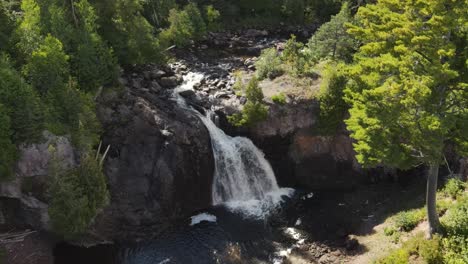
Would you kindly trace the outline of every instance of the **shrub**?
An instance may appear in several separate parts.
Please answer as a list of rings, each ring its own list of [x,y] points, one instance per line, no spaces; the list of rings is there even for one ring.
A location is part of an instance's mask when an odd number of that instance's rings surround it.
[[[457,178],[452,178],[448,180],[443,189],[443,194],[454,199],[460,194],[463,192],[466,186],[466,183],[461,180]]]
[[[385,257],[375,262],[378,264],[405,264],[409,263],[408,258],[409,260],[409,254],[406,250],[402,249],[399,249],[392,252],[392,253]]]
[[[253,77],[249,82],[246,89],[246,97],[248,101],[244,106],[242,112],[228,117],[228,121],[232,124],[236,126],[252,126],[255,124],[264,120],[268,117],[268,107],[264,105],[263,100],[264,96],[262,90],[258,85],[258,81],[256,77]]]
[[[413,245],[409,246],[412,254],[416,254],[420,256],[429,264],[437,264],[442,263],[443,254],[442,247],[442,240],[440,236],[436,235],[433,236],[432,239],[426,239],[422,233],[421,233],[416,236],[407,242]]]
[[[426,263],[431,264],[435,264],[442,263],[443,254],[442,247],[442,240],[440,236],[436,235],[430,240],[426,240],[423,233],[419,233],[404,243],[401,248],[394,251],[384,258],[376,262],[382,264],[409,263],[409,257],[412,255],[416,255],[422,257]]]
[[[237,92],[241,92],[240,93],[244,92],[244,85],[243,81],[242,72],[240,71],[235,71],[233,74],[235,80],[234,84],[232,88]]]
[[[384,228],[384,235],[388,236],[392,236],[395,233],[399,231],[393,226],[388,226]]]
[[[443,259],[443,263],[450,264],[463,264],[468,263],[468,237],[466,236],[454,235],[443,239],[444,254]]]
[[[451,208],[447,212],[443,219],[443,224],[445,229],[449,235],[459,235],[463,236],[468,237],[468,198],[464,197],[459,200],[456,205]]]
[[[408,232],[415,228],[418,224],[419,222],[423,220],[425,216],[425,212],[424,209],[418,209],[414,210],[401,212],[396,215],[394,220],[395,222],[395,227],[400,230]]]
[[[81,163],[78,167],[62,173],[61,169],[57,167],[57,160],[52,168],[53,179],[49,188],[49,193],[51,197],[49,213],[54,231],[68,239],[73,239],[86,232],[89,226],[97,214],[108,202],[109,196],[106,184],[106,179],[101,166],[97,160],[90,156],[82,157]]]
[[[266,78],[273,79],[277,77],[282,75],[284,72],[281,66],[281,60],[275,48],[269,48],[262,51],[260,56],[258,60],[255,64],[257,71],[257,77],[261,80]]]
[[[284,93],[280,93],[276,95],[273,95],[271,98],[274,103],[282,105],[286,104],[287,99],[285,94]]]
[[[219,20],[221,15],[219,11],[212,6],[214,5],[207,5],[209,6],[205,6],[205,13],[207,24],[207,28],[210,30],[216,30],[220,28]]]

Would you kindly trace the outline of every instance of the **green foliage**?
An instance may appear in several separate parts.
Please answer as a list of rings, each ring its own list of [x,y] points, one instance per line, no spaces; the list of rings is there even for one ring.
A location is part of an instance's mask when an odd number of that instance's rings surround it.
[[[313,71],[313,67],[309,58],[304,48],[304,44],[297,41],[295,35],[291,35],[290,39],[286,43],[283,51],[281,55],[281,60],[289,66],[289,72],[293,75],[302,77],[302,76],[315,78],[316,73]]]
[[[281,66],[281,60],[275,48],[263,49],[260,56],[258,60],[255,64],[257,77],[261,80],[268,78],[273,79],[283,74],[283,70]]]
[[[391,236],[395,233],[399,231],[393,226],[388,226],[384,228],[384,235],[387,236]]]
[[[208,30],[216,30],[220,28],[219,20],[221,15],[219,11],[212,6],[214,5],[212,5],[205,6],[205,8],[206,26]]]
[[[282,15],[287,19],[285,20],[293,24],[299,24],[304,22],[305,16],[305,9],[306,5],[305,0],[284,0],[282,5],[281,7],[281,11]]]
[[[394,217],[395,227],[399,230],[405,231],[407,232],[412,230],[424,219],[425,215],[425,210],[423,209],[415,209],[413,210],[400,212]]]
[[[450,178],[446,183],[443,189],[443,194],[454,199],[458,197],[465,189],[466,187],[466,183],[457,178]]]
[[[156,27],[161,28],[169,26],[169,22],[168,19],[170,10],[176,8],[176,0],[143,0],[143,13],[145,17],[150,23]]]
[[[450,208],[446,214],[443,219],[443,224],[446,231],[450,235],[460,235],[468,238],[468,197],[463,197],[457,203],[454,207]]]
[[[271,98],[273,102],[277,104],[282,105],[286,104],[287,100],[286,95],[284,93],[280,93],[276,95],[273,95]]]
[[[393,251],[391,254],[390,254],[384,258],[381,259],[377,261],[376,260],[376,264],[407,264],[409,263],[408,258],[409,260],[409,253],[405,250],[401,249]]]
[[[0,51],[5,51],[10,49],[11,41],[11,37],[13,33],[15,28],[15,24],[13,19],[11,16],[10,12],[7,10],[6,3],[2,1],[0,1]]]
[[[443,239],[444,254],[443,259],[443,263],[450,264],[463,264],[468,263],[468,237],[459,235],[453,235]]]
[[[0,181],[11,178],[13,175],[13,168],[17,158],[17,154],[16,147],[13,143],[11,139],[12,134],[11,127],[11,122],[9,117],[4,106],[0,104],[0,156]]]
[[[393,251],[387,256],[377,261],[376,263],[381,264],[405,264],[410,263],[408,258],[412,255],[420,256],[424,259],[425,263],[432,264],[437,264],[442,263],[443,256],[442,253],[442,239],[440,236],[436,235],[430,240],[425,239],[423,233],[418,233],[417,235],[411,238],[403,244],[401,248]]]
[[[248,84],[246,89],[246,94],[247,102],[244,107],[241,113],[232,115],[228,117],[230,123],[236,126],[252,126],[259,122],[264,121],[268,116],[268,108],[263,102],[264,95],[261,89],[258,85],[258,79],[255,77],[253,77]]]
[[[206,26],[200,11],[195,3],[190,3],[181,10],[173,9],[170,12],[168,19],[170,23],[170,27],[162,32],[160,33],[160,37],[163,42],[166,45],[174,44],[180,46],[187,46],[190,42],[190,40],[196,40],[200,38],[205,34],[206,30]]]
[[[160,63],[164,62],[164,58],[160,44],[154,35],[154,29],[142,14],[143,9],[142,2],[138,0],[104,0],[92,2],[97,12],[99,25],[98,32],[101,37],[113,48],[114,53],[117,57],[119,62],[124,65],[151,63]]]
[[[336,64],[337,63],[330,62],[325,65],[322,74],[322,81],[320,85],[320,91],[319,95],[320,105],[320,113],[318,121],[318,126],[320,133],[327,135],[333,135],[342,123],[348,108],[348,106],[343,98],[344,94],[344,90],[347,82],[344,65],[340,63]]]
[[[459,196],[454,206],[449,209],[442,219],[442,223],[447,234],[447,236],[443,239],[444,253],[444,263],[453,264],[457,264],[468,263],[468,196],[466,195]]]
[[[353,147],[357,153],[357,160],[365,166],[374,166],[380,163],[395,167],[406,168],[418,164],[438,164],[441,160],[441,154],[445,142],[452,140],[456,142],[466,141],[468,78],[466,63],[466,50],[458,47],[468,45],[463,28],[457,25],[465,25],[467,16],[459,16],[467,6],[461,1],[445,1],[442,5],[440,1],[431,0],[422,2],[400,1],[381,1],[360,8],[356,16],[357,22],[347,31],[362,44],[349,71],[349,81],[345,94],[347,102],[351,105],[350,116],[346,123],[352,137],[356,142]]]
[[[25,75],[27,76],[31,85],[38,91],[41,96],[45,96],[50,91],[58,89],[61,89],[68,80],[69,76],[69,65],[68,63],[69,57],[64,53],[62,43],[57,39],[49,35],[45,39],[43,44],[40,45],[37,50],[33,51],[30,59],[24,68]]]
[[[5,113],[9,116],[12,135],[12,141],[15,143],[28,142],[32,142],[36,141],[40,138],[44,123],[43,122],[43,108],[39,99],[35,91],[28,85],[24,81],[18,72],[13,69],[7,56],[0,54],[0,104],[3,104]]]
[[[244,89],[243,76],[241,71],[235,71],[233,74],[233,75],[235,79],[234,85],[233,85],[232,89],[242,94],[244,91]]]
[[[332,17],[330,21],[322,25],[309,41],[308,46],[309,55],[313,61],[317,62],[322,59],[328,59],[350,61],[355,49],[357,46],[355,40],[347,33],[345,24],[351,22],[351,16],[347,3],[345,3],[338,14]]]
[[[68,239],[74,239],[85,233],[97,214],[109,201],[109,196],[106,184],[106,178],[102,171],[102,167],[94,157],[87,156],[82,158],[81,163],[78,167],[64,172],[55,165],[52,172],[54,176],[49,191],[51,198],[49,212],[54,231]]]
[[[76,78],[79,86],[82,90],[94,92],[99,87],[110,83],[116,79],[117,71],[117,62],[112,49],[107,46],[97,32],[99,27],[97,23],[97,16],[95,10],[87,0],[81,0],[75,4],[75,11],[80,20],[81,29],[77,30],[75,38],[77,43],[76,47],[71,58],[71,65],[72,73]]]

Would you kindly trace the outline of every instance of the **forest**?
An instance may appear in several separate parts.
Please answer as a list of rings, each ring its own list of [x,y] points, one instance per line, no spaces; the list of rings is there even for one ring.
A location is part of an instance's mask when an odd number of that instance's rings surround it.
[[[149,66],[163,68],[179,60],[174,50],[193,54],[199,43],[209,43],[212,33],[243,32],[252,28],[269,31],[288,28],[297,29],[307,28],[311,32],[306,38],[290,34],[281,47],[264,47],[252,66],[254,71],[237,71],[232,73],[233,94],[245,101],[238,111],[226,113],[226,127],[244,136],[274,117],[272,110],[291,107],[292,96],[286,90],[269,95],[261,87],[287,77],[301,93],[318,83],[317,91],[306,99],[318,101],[319,107],[313,134],[331,138],[345,130],[352,143],[354,158],[362,169],[389,168],[401,171],[424,170],[425,204],[422,208],[399,212],[392,217],[384,232],[387,239],[396,240],[394,249],[374,261],[378,263],[468,263],[468,195],[467,174],[452,172],[451,165],[468,156],[468,0],[382,0],[356,1],[334,0],[27,0],[0,0],[0,185],[17,181],[17,165],[22,159],[23,148],[43,143],[48,134],[69,139],[78,161],[75,167],[66,167],[53,143],[49,146],[48,177],[44,193],[53,234],[64,241],[80,240],[96,222],[96,217],[113,203],[114,198],[106,163],[108,158],[107,140],[102,141],[114,127],[104,124],[97,110],[106,97],[113,93],[126,94],[122,78]],[[408,235],[423,221],[428,227],[424,235]],[[28,187],[27,180],[21,179],[21,188]],[[168,112],[168,116],[177,118],[176,112]]]

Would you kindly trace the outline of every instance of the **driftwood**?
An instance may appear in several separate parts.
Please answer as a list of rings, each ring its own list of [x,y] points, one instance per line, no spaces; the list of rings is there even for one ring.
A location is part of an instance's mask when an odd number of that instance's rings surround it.
[[[25,237],[36,232],[37,231],[26,230],[25,231],[13,232],[9,232],[0,234],[0,244],[6,244],[20,242],[24,241]]]

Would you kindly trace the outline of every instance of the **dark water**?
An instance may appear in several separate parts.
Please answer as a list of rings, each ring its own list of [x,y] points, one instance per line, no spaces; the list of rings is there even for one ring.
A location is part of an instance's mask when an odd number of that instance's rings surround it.
[[[277,208],[270,216],[262,219],[249,217],[242,213],[233,211],[221,206],[209,209],[203,212],[216,216],[216,222],[210,222],[204,221],[191,226],[189,218],[187,224],[176,228],[154,240],[133,245],[105,245],[86,249],[65,244],[58,245],[55,250],[55,264],[62,264],[149,264],[198,263],[202,264],[221,263],[251,263],[251,260],[272,262],[276,249],[271,242],[273,233],[271,223],[279,215],[287,203],[283,203],[282,207]]]

